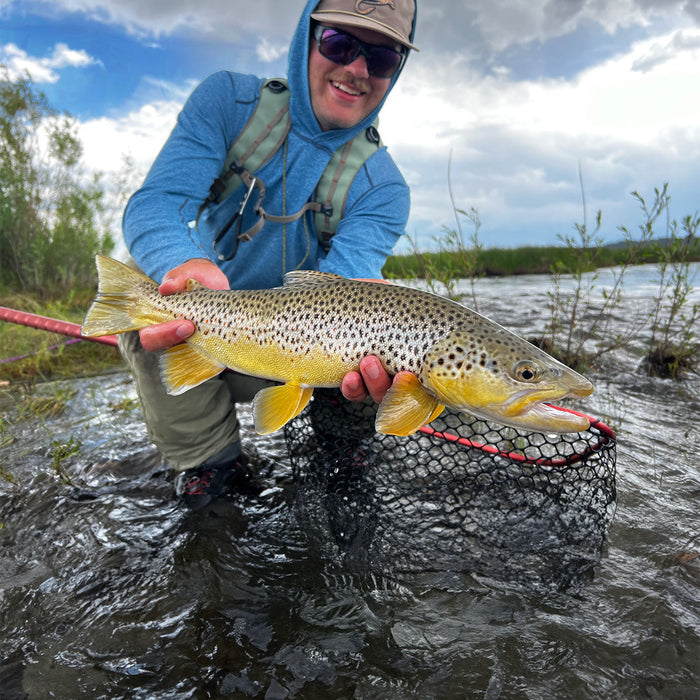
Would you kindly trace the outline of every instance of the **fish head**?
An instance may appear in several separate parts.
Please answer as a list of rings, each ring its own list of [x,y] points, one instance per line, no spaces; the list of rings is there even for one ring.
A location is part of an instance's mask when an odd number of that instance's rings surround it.
[[[584,377],[525,340],[487,319],[475,315],[474,321],[457,328],[437,343],[426,354],[419,374],[422,385],[443,404],[455,410],[466,412],[481,418],[517,428],[547,432],[575,432],[587,429],[590,423],[585,416],[561,410],[544,402],[557,401],[569,396],[583,397],[593,393],[593,385]]]

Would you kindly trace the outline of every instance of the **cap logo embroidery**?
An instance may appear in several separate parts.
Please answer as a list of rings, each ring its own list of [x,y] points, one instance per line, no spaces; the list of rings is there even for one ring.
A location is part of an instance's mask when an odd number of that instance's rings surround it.
[[[376,9],[383,6],[387,6],[392,10],[396,9],[395,3],[391,0],[356,0],[355,7],[356,12],[361,15],[369,15]]]

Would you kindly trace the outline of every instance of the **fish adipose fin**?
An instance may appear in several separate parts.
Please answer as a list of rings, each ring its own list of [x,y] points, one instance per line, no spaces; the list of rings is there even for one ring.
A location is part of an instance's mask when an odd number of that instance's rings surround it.
[[[276,431],[301,412],[310,400],[313,392],[313,387],[303,387],[299,384],[287,383],[281,386],[274,386],[260,390],[253,399],[253,415],[256,431],[260,434],[268,434]]]
[[[410,435],[432,421],[444,410],[444,406],[437,401],[434,397],[427,393],[416,376],[410,373],[402,373],[397,376],[379,407],[375,425],[377,432],[401,436]]]
[[[161,378],[168,393],[172,395],[179,395],[190,389],[199,385],[217,375],[225,369],[225,365],[203,354],[188,344],[178,344],[166,350],[161,356]]]

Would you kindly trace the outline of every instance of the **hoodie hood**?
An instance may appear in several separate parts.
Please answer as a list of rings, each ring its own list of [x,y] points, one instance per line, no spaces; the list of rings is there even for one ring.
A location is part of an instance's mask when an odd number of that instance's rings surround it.
[[[294,127],[302,137],[324,145],[334,150],[368,127],[374,122],[403,69],[399,70],[391,79],[389,89],[380,104],[362,121],[350,128],[323,132],[312,109],[308,79],[309,49],[311,38],[311,15],[320,0],[308,0],[302,13],[291,42],[288,61],[288,79],[291,91],[290,113]],[[415,17],[410,37],[412,41],[416,22]]]

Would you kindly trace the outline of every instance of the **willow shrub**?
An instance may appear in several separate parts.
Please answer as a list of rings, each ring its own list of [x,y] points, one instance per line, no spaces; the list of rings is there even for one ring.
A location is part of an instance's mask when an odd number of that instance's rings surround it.
[[[552,277],[548,293],[550,314],[542,333],[532,341],[568,365],[582,370],[596,365],[602,357],[620,348],[646,347],[640,367],[649,374],[675,378],[685,370],[696,370],[698,365],[698,345],[694,331],[700,319],[700,306],[692,301],[693,284],[690,263],[700,261],[700,246],[697,235],[700,219],[698,214],[683,218],[680,224],[671,220],[669,212],[670,197],[668,184],[654,190],[654,197],[647,202],[638,192],[631,193],[640,205],[642,221],[635,233],[621,225],[622,242],[616,246],[605,246],[601,234],[602,214],[599,210],[593,223],[588,223],[584,190],[581,182],[583,201],[583,222],[574,224],[572,234],[559,236],[562,246],[529,246],[512,249],[483,248],[477,239],[481,223],[475,209],[468,212],[453,207],[456,218],[466,217],[474,227],[470,240],[466,242],[461,230],[444,227],[443,235],[434,241],[435,252],[421,252],[413,240],[414,254],[391,257],[383,270],[388,277],[409,279],[424,278],[432,290],[454,296],[460,279],[472,279],[472,303],[476,309],[478,297],[473,283],[480,276],[546,273]],[[657,269],[657,291],[621,329],[615,311],[622,304],[625,278],[630,266],[653,262]],[[599,270],[612,267],[612,283],[601,284]]]
[[[88,177],[81,166],[82,148],[75,121],[67,115],[60,115],[48,103],[44,95],[35,89],[29,77],[14,78],[4,66],[0,66],[0,261],[0,289],[56,297],[75,287],[90,286],[95,282],[94,257],[96,253],[110,253],[113,243],[103,219],[103,192],[98,177]]]

